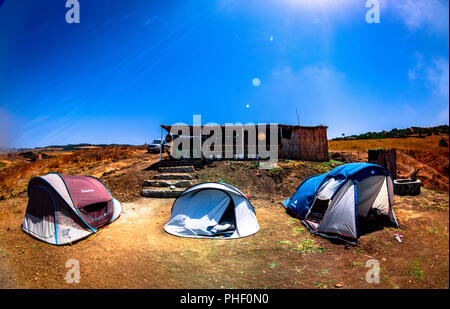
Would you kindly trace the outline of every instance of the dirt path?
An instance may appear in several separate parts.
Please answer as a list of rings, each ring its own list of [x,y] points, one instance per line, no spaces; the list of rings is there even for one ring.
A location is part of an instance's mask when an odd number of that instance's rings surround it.
[[[0,289],[14,289],[19,287],[15,281],[15,278],[13,278],[14,273],[11,269],[6,263],[7,263],[6,259],[2,259],[0,265]]]

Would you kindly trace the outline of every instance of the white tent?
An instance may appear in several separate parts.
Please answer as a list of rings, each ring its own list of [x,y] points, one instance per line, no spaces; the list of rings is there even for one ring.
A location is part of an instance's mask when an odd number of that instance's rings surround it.
[[[202,183],[189,188],[182,193],[173,204],[170,221],[164,227],[165,231],[173,235],[185,237],[202,238],[237,238],[249,236],[257,232],[259,227],[253,207],[245,195],[237,189],[230,185],[222,183]]]

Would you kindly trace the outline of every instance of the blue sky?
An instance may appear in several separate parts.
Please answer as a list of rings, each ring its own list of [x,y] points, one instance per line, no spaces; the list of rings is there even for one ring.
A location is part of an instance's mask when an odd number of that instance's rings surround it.
[[[366,0],[265,0],[207,0],[132,0],[126,1],[80,0],[80,24],[68,24],[65,20],[66,11],[65,0],[0,0],[0,146],[27,147],[75,143],[115,143],[142,144],[160,136],[159,124],[192,123],[192,115],[201,115],[203,123],[274,123],[297,124],[297,110],[302,125],[328,125],[328,137],[415,126],[429,126],[449,123],[449,1],[431,0],[380,0],[380,23],[366,23]]]

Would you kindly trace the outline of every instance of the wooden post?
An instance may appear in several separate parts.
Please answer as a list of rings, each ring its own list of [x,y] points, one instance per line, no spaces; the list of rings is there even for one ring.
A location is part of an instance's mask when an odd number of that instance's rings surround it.
[[[163,144],[163,129],[161,126],[161,135],[160,144],[161,142],[160,147],[160,161],[162,160],[162,156]]]
[[[203,157],[203,151],[202,147],[203,143],[202,138],[202,127],[200,127],[200,135],[199,137],[200,141],[199,139],[200,149],[200,159],[204,158]]]
[[[382,166],[387,169],[393,178],[394,179],[398,178],[397,177],[397,173],[396,154],[396,149],[373,149],[369,150],[369,157],[368,162]]]
[[[244,143],[244,126],[242,126],[241,129],[241,158],[239,159],[245,159],[245,153],[244,148],[245,150]]]

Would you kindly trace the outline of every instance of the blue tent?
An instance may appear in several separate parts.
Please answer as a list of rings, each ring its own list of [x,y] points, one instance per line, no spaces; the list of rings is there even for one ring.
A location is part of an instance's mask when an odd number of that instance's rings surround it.
[[[398,226],[392,207],[394,194],[392,177],[386,169],[378,165],[366,163],[352,163],[342,165],[325,174],[312,176],[303,181],[297,188],[297,192],[290,198],[282,202],[283,206],[298,217],[311,232],[322,236],[342,239],[351,243],[355,243],[359,237],[359,227],[358,218],[371,219],[384,216],[396,226]]]

